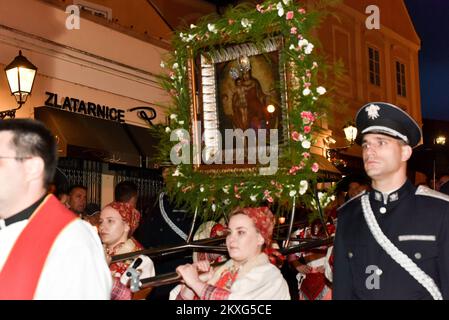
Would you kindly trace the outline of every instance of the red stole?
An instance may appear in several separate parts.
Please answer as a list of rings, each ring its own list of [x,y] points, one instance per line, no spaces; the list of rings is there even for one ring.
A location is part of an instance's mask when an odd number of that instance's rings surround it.
[[[57,237],[64,228],[71,222],[77,218],[77,216],[60,203],[57,198],[52,195],[48,195],[31,216],[28,223],[18,237],[10,252],[0,273],[0,300],[29,300],[33,299],[41,273],[50,250]]]

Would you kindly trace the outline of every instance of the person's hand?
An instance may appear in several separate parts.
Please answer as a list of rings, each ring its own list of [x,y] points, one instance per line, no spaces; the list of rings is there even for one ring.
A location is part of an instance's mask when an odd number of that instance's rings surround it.
[[[136,270],[140,275],[140,279],[148,278],[151,277],[155,276],[155,270],[153,261],[147,256],[145,255],[140,255],[137,257],[142,259],[142,263],[136,268]]]
[[[182,277],[183,281],[187,286],[192,287],[196,284],[201,281],[199,278],[198,271],[196,266],[192,264],[187,264],[179,266],[176,268],[176,272]]]
[[[305,264],[301,264],[297,266],[296,265],[296,270],[301,273],[303,274],[307,274],[311,272],[312,270],[313,269],[309,266]]]
[[[148,278],[154,276],[155,274],[154,265],[152,261],[148,256],[144,255],[139,255],[136,259],[135,258],[129,266],[129,267],[133,267],[137,259],[141,259],[143,261],[135,268],[136,272],[140,274],[140,279]],[[130,282],[131,277],[127,275],[127,272],[124,272],[120,278],[120,282],[125,285],[128,285],[129,280]]]
[[[210,268],[210,264],[208,260],[201,260],[193,264],[197,269],[200,273],[209,272]]]
[[[211,278],[213,274],[213,269],[210,265],[210,262],[207,260],[201,260],[193,264],[196,267],[200,274],[199,275],[199,279],[204,282],[206,282],[211,279]]]

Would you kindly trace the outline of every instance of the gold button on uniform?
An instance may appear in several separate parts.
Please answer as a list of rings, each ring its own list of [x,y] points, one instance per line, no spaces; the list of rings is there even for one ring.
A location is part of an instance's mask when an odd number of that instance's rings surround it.
[[[417,252],[418,253],[414,253],[416,254],[414,255],[416,259],[421,259],[422,256],[421,253]]]

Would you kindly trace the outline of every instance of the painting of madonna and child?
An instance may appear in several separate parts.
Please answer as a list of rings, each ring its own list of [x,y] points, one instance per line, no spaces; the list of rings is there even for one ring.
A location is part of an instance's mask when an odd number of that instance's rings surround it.
[[[267,146],[270,140],[269,129],[278,129],[278,142],[281,143],[282,135],[282,103],[279,85],[280,80],[279,51],[266,53],[250,56],[241,56],[236,59],[215,64],[215,68],[217,83],[217,108],[219,120],[219,130],[223,137],[225,137],[225,129],[241,129],[244,131],[248,129],[253,129],[257,137],[259,129],[266,129],[266,134]]]

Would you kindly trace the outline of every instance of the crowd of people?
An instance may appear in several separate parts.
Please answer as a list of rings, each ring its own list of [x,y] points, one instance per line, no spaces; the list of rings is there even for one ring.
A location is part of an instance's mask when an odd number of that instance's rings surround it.
[[[449,174],[439,175],[436,190],[424,185],[415,186],[407,177],[407,161],[422,138],[421,128],[408,114],[394,105],[379,102],[364,105],[356,114],[356,124],[359,131],[356,142],[361,145],[366,176],[348,176],[337,184],[335,200],[322,217],[293,232],[292,247],[307,240],[331,240],[319,246],[284,256],[278,251],[279,245],[272,237],[276,219],[268,207],[236,208],[223,221],[206,223],[197,238],[226,236],[227,254],[169,255],[152,258],[137,253],[143,249],[185,244],[192,225],[191,217],[172,203],[165,192],[160,193],[153,205],[149,206],[143,216],[137,209],[138,189],[131,181],[122,181],[115,186],[114,201],[101,208],[87,209],[87,187],[80,185],[73,185],[67,193],[49,193],[57,162],[56,143],[51,133],[39,121],[22,119],[0,121],[0,179],[9,183],[0,185],[0,299],[109,299],[118,300],[141,299],[212,300],[252,299],[303,300],[356,299],[449,299],[449,293],[449,197]],[[152,288],[140,289],[139,280],[177,271],[182,283]],[[294,284],[286,280],[284,264],[295,276]],[[132,258],[117,259],[119,255],[137,252]]]

